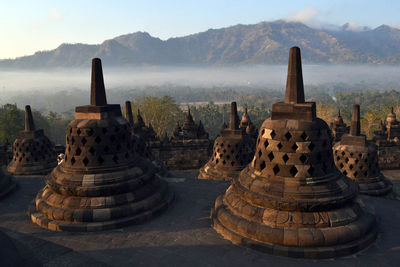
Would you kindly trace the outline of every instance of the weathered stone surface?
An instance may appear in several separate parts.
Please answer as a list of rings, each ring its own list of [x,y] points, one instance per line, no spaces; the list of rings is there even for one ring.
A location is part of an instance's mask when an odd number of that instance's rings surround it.
[[[261,127],[253,161],[241,172],[238,178],[234,179],[225,194],[217,198],[211,213],[214,229],[231,242],[276,255],[300,258],[329,258],[338,257],[354,253],[370,245],[376,238],[377,230],[375,217],[362,209],[357,200],[357,186],[352,180],[347,178],[336,169],[332,154],[332,138],[330,129],[324,121],[316,117],[315,102],[305,103],[301,72],[300,48],[295,47],[290,50],[287,87],[285,101],[273,105],[271,118],[267,119]]]
[[[224,180],[230,181],[232,178],[237,177],[240,172],[251,160],[254,154],[254,145],[251,137],[245,133],[245,128],[239,128],[236,102],[231,102],[231,116],[229,126],[221,132],[221,136],[216,138],[210,160],[200,169],[198,178],[201,179]],[[250,125],[248,123],[246,127]]]
[[[174,132],[170,139],[166,136],[160,141],[149,141],[150,148],[155,158],[161,162],[162,166],[170,170],[180,170],[197,169],[204,165],[208,161],[210,153],[210,148],[211,144],[208,138],[208,134],[205,130],[201,121],[200,120],[198,126],[194,121],[189,109],[183,125],[181,127],[178,121],[174,131]]]
[[[19,175],[25,175],[48,174],[57,164],[57,158],[54,146],[48,138],[44,134],[43,130],[35,130],[33,119],[30,106],[28,104],[25,108],[25,131],[20,132],[13,145],[13,157],[7,168],[7,171],[12,174]]]
[[[377,147],[374,143],[366,140],[366,136],[360,134],[360,120],[359,105],[354,105],[352,122],[350,134],[343,136],[341,140],[334,145],[333,150],[335,163],[337,167],[343,174],[352,179],[358,184],[361,194],[364,194],[378,196],[386,195],[392,191],[392,183],[381,174],[378,162]]]
[[[338,114],[333,123],[331,123],[330,128],[331,128],[334,141],[335,142],[336,142],[340,141],[341,137],[345,134],[349,133],[350,127],[345,124],[347,123],[344,123],[343,119],[340,113],[340,110],[338,110]]]
[[[384,122],[381,121],[380,126],[378,131],[375,131],[375,135],[373,140],[378,147],[378,159],[379,165],[381,169],[391,169],[400,168],[400,123],[397,119],[392,107],[391,111]]]
[[[31,210],[31,217],[32,221],[42,227],[56,231],[97,231],[125,226],[129,224],[140,223],[158,214],[169,206],[173,199],[173,194],[169,189],[165,181],[159,179],[155,174],[156,170],[151,162],[138,153],[136,144],[137,140],[132,137],[130,124],[121,116],[120,106],[107,104],[105,97],[104,85],[102,81],[102,71],[98,76],[95,72],[101,70],[101,59],[93,59],[92,66],[92,80],[91,105],[77,107],[75,119],[68,126],[66,136],[66,149],[64,161],[53,170],[46,178],[46,186],[37,194],[34,205]]]

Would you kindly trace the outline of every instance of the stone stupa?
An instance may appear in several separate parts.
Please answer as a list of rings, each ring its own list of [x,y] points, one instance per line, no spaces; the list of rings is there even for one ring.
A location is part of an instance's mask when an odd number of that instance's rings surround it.
[[[341,115],[340,110],[339,108],[337,116],[331,124],[331,128],[333,136],[334,142],[336,142],[340,141],[341,137],[345,134],[349,133],[349,128],[343,120],[342,116]]]
[[[366,140],[366,136],[360,134],[360,105],[354,105],[353,110],[350,134],[343,135],[340,141],[334,145],[333,150],[335,159],[335,163],[337,167],[343,174],[352,179],[359,185],[360,193],[368,195],[379,196],[385,195],[392,191],[392,183],[383,176],[380,170],[378,162],[377,147],[374,143]]]
[[[338,171],[335,167],[332,152],[332,139],[330,130],[326,122],[316,116],[316,102],[305,102],[302,75],[300,49],[293,46],[290,50],[286,91],[284,102],[275,103],[272,107],[272,116],[263,122],[261,127],[258,142],[253,161],[242,171],[237,179],[233,179],[232,184],[225,193],[217,198],[211,214],[214,229],[231,242],[276,255],[301,258],[332,258],[351,254],[361,250],[374,242],[377,234],[376,217],[364,211],[357,201],[357,185]]]
[[[30,210],[32,221],[42,227],[58,231],[97,231],[122,227],[132,224],[140,223],[153,217],[169,207],[173,199],[173,194],[166,182],[158,178],[155,174],[155,169],[149,160],[142,157],[135,151],[129,123],[122,117],[120,105],[107,104],[102,71],[101,60],[95,57],[92,62],[92,75],[90,105],[75,107],[75,118],[68,126],[66,134],[66,148],[64,161],[53,170],[45,179],[46,186],[37,194],[34,205]]]
[[[231,112],[229,126],[221,131],[221,135],[215,140],[211,157],[209,161],[200,169],[198,178],[201,179],[224,180],[230,181],[233,177],[237,177],[241,170],[249,164],[254,154],[253,145],[253,140],[245,133],[245,129],[239,128],[239,122],[236,102],[231,102]]]
[[[57,166],[57,156],[52,143],[44,134],[43,129],[36,130],[34,124],[33,118],[30,106],[28,104],[25,108],[25,130],[20,132],[13,145],[13,157],[7,168],[8,172],[14,175],[30,175],[47,174],[52,171],[53,168]]]

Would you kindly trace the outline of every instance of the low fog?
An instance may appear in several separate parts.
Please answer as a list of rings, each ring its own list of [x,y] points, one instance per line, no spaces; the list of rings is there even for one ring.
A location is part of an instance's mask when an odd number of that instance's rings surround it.
[[[221,67],[171,67],[109,68],[105,66],[103,70],[104,74],[105,85],[108,91],[109,100],[112,100],[112,90],[122,90],[141,89],[151,86],[168,88],[168,86],[187,86],[193,88],[202,88],[231,87],[245,90],[254,88],[284,90],[287,71],[287,65],[260,65],[258,66]],[[87,91],[87,98],[83,99],[81,96],[72,103],[53,103],[53,105],[64,106],[61,110],[66,110],[77,105],[86,104],[89,98],[90,78],[90,69],[56,69],[45,71],[10,71],[0,70],[0,104],[15,103],[22,105],[30,103],[21,103],[18,99],[29,96],[25,102],[41,103],[46,101],[47,97],[61,92],[70,95],[77,91]],[[400,82],[399,67],[389,66],[369,66],[303,65],[303,72],[304,82],[307,90],[307,85],[315,85],[335,83],[348,84],[360,83],[375,86],[378,90],[380,84],[392,87],[396,89],[400,88]]]

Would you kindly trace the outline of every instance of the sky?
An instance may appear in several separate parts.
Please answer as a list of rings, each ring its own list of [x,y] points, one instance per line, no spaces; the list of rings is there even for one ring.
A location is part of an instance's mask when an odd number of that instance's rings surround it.
[[[333,29],[337,26],[349,22],[353,30],[360,30],[362,26],[374,28],[384,24],[400,28],[400,0],[311,0],[307,1],[271,0],[166,0],[64,0],[0,0],[0,59],[18,57],[32,54],[37,51],[54,49],[63,43],[78,43],[97,44],[120,35],[140,31],[145,31],[163,40],[173,37],[178,37],[205,31],[211,28],[215,29],[240,24],[254,24],[263,21],[272,21],[280,19],[302,22],[314,28],[326,28]]]

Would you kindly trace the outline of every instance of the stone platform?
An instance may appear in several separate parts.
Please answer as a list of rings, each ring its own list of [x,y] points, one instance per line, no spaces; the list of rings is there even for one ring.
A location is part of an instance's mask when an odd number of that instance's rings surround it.
[[[44,182],[42,176],[22,177],[15,178],[19,185],[19,189],[0,202],[0,230],[11,238],[22,255],[24,262],[32,263],[36,259],[42,262],[44,266],[309,266],[347,266],[398,266],[400,259],[400,213],[396,212],[400,207],[400,201],[395,199],[393,194],[385,198],[377,198],[366,196],[361,197],[368,211],[377,215],[379,226],[379,233],[376,242],[366,249],[354,255],[338,259],[316,260],[294,259],[268,255],[246,248],[234,245],[217,234],[211,226],[210,210],[217,196],[224,193],[230,183],[222,181],[196,180],[198,172],[175,172],[173,178],[167,178],[171,187],[176,194],[175,204],[163,214],[141,225],[135,225],[115,230],[87,233],[54,232],[43,229],[32,223],[26,213],[29,204],[43,186]],[[400,195],[400,170],[389,170],[382,173],[394,183],[394,192]]]

